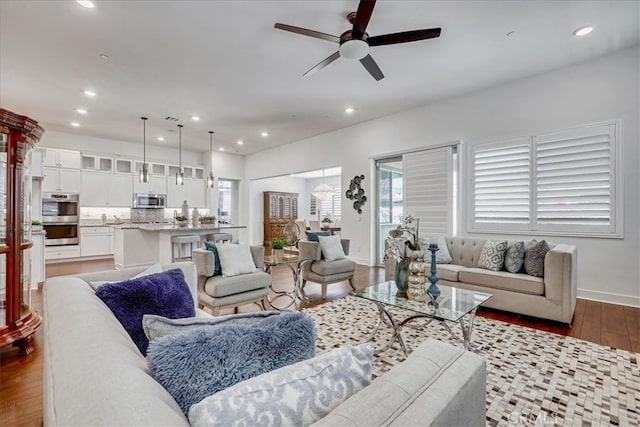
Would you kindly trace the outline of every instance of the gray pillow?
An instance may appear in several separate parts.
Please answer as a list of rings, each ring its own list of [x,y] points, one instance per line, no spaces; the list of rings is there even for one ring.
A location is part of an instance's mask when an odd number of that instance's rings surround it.
[[[503,267],[505,255],[508,245],[507,240],[501,241],[487,240],[484,245],[477,265],[480,268],[496,271],[500,271]]]
[[[311,359],[287,366],[244,381],[206,398],[192,406],[189,412],[189,421],[192,426],[223,426],[240,425],[251,426],[264,425],[267,420],[273,425],[285,425],[298,426],[309,425],[323,418],[342,402],[368,385],[371,381],[371,373],[373,358],[373,344],[365,343],[355,346],[344,346]]]
[[[515,243],[507,248],[505,255],[505,259],[504,264],[506,270],[512,273],[517,273],[521,270],[524,263],[525,249],[524,242],[520,241]]]
[[[262,311],[256,312],[230,315],[217,317],[192,317],[176,319],[172,319],[157,315],[145,314],[142,320],[142,324],[144,332],[148,339],[152,341],[164,336],[182,333],[195,328],[214,326],[237,325],[251,326],[261,321],[266,317],[280,314],[280,312],[274,311]]]
[[[314,357],[316,333],[313,319],[305,313],[283,313],[279,315],[266,317],[253,326],[235,325],[228,325],[224,327],[208,326],[194,328],[182,333],[161,337],[150,343],[147,353],[148,366],[153,378],[169,392],[186,415],[190,407],[204,398],[240,382],[272,370]]]
[[[536,244],[526,251],[524,261],[524,268],[526,273],[532,276],[539,277],[544,277],[544,261],[546,254],[550,249],[548,245],[545,240],[543,240]]]

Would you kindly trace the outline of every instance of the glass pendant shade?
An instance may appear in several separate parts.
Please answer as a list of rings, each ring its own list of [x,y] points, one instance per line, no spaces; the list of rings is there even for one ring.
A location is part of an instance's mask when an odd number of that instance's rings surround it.
[[[311,192],[311,195],[323,201],[327,201],[332,198],[334,193],[334,189],[328,185],[324,183],[317,185]]]
[[[149,183],[149,178],[148,165],[146,162],[146,123],[147,117],[140,117],[143,121],[143,163],[142,168],[140,172],[140,183]]]
[[[181,133],[183,125],[179,124],[180,125],[177,125],[179,129],[179,172],[176,173],[176,185],[184,185],[184,174],[182,169],[181,156]]]
[[[184,185],[184,174],[183,172],[180,172],[176,173],[176,185]]]
[[[214,186],[214,177],[212,172],[210,172],[207,179],[207,187],[209,188],[213,188]]]
[[[212,145],[212,136],[214,132],[213,131],[209,131],[210,137],[210,155],[209,159],[211,163],[211,167],[207,180],[207,187],[209,188],[213,188],[214,186],[213,166]]]

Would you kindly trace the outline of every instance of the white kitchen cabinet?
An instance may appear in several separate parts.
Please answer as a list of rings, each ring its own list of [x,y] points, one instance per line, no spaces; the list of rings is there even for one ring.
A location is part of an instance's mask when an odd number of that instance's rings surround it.
[[[82,170],[89,170],[105,172],[113,172],[114,168],[114,163],[113,158],[94,155],[88,154],[82,154]]]
[[[45,278],[45,256],[44,251],[45,233],[41,232],[33,232],[32,237],[33,245],[31,249],[31,289],[37,289],[40,283],[44,282]]]
[[[44,174],[42,184],[42,192],[55,192],[76,193],[80,193],[80,170],[76,169],[68,169],[56,167],[52,167],[44,166]]]
[[[133,171],[133,161],[128,159],[115,159],[115,172],[118,173],[127,174],[131,174]]]
[[[31,159],[31,178],[43,178],[44,174],[44,149],[40,148],[34,148],[31,153],[32,158]]]
[[[132,196],[133,188],[131,175],[106,173],[100,172],[82,171],[82,182],[80,194],[80,205],[86,207],[131,207],[132,203]]]
[[[188,200],[187,184],[186,179],[184,185],[176,185],[175,176],[166,178],[167,198],[166,204],[168,208],[180,208],[184,200]]]
[[[204,180],[190,179],[185,181],[185,186],[187,189],[187,200],[190,207],[195,208],[205,208],[206,202],[206,195],[205,184]]]
[[[133,193],[165,194],[167,194],[167,182],[166,178],[150,175],[148,183],[141,183],[138,175],[134,175],[133,182]]]
[[[61,246],[51,246],[45,247],[45,260],[52,260],[63,259],[76,258],[80,257],[80,249],[79,245],[65,245]]]
[[[44,166],[49,167],[54,167],[76,169],[81,169],[81,155],[79,151],[44,147]]]
[[[90,226],[92,227],[83,226],[80,230],[80,251],[82,257],[91,256],[96,256],[109,255],[113,254],[113,247],[112,243],[113,235],[113,228],[106,226]]]

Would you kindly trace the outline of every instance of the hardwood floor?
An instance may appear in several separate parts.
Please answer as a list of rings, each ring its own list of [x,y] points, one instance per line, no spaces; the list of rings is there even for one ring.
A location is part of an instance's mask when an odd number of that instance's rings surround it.
[[[578,299],[574,317],[571,327],[538,319],[482,308],[477,312],[481,316],[504,321],[555,333],[570,336],[600,344],[640,353],[640,309]],[[0,426],[42,426],[42,400],[44,349],[43,327],[35,333],[34,345],[36,349],[30,356],[19,358],[17,349],[10,348],[0,352]],[[98,260],[75,263],[47,264],[47,277],[110,269],[114,268],[112,260]],[[359,289],[384,280],[384,269],[358,266],[355,277],[355,286]],[[273,284],[278,291],[291,288],[291,272],[287,266],[278,266],[273,269]],[[348,282],[328,286],[327,301],[344,297],[350,290]],[[314,306],[323,303],[320,299],[320,286],[309,282],[304,290],[314,301],[306,306]],[[42,291],[33,291],[34,307],[42,313]],[[241,311],[252,311],[258,309],[257,305],[244,306]],[[286,299],[280,298],[275,303],[285,305]]]

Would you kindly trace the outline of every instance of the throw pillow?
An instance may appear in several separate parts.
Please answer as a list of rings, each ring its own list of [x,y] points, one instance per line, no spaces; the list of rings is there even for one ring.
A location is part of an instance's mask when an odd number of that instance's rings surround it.
[[[331,261],[340,259],[344,259],[346,257],[341,243],[341,237],[337,235],[331,236],[318,236],[320,246],[321,250],[323,256],[326,261]]]
[[[307,238],[307,240],[312,241],[319,242],[318,236],[331,236],[331,232],[329,231],[321,231],[319,232],[306,232]]]
[[[544,239],[526,251],[524,259],[524,268],[526,273],[532,276],[539,277],[544,277],[544,261],[546,254],[550,249],[548,245]]]
[[[153,377],[171,394],[186,415],[190,406],[215,393],[237,383],[275,369],[314,357],[316,334],[313,319],[304,313],[283,313],[277,316],[269,316],[253,326],[231,325],[224,327],[202,327],[189,330],[183,333],[165,336],[151,342],[147,356],[148,366]]]
[[[195,316],[194,301],[181,269],[173,269],[165,272],[141,277],[120,282],[105,284],[97,289],[96,294],[109,308],[127,331],[142,354],[146,354],[149,342],[143,330],[142,319],[144,314],[155,314],[170,318],[191,317]]]
[[[500,241],[487,240],[484,245],[477,264],[479,268],[495,271],[501,270],[503,266],[505,257],[505,253],[508,247],[508,244],[506,240]]]
[[[430,243],[437,243],[438,247],[438,251],[436,251],[436,264],[449,264],[453,262],[452,258],[448,250],[448,249],[444,235],[439,237],[431,238],[419,238],[418,240],[421,248],[425,254],[424,259],[426,263],[431,264],[431,253],[428,249]]]
[[[520,241],[513,244],[508,247],[505,256],[504,265],[506,270],[512,273],[518,273],[522,268],[524,261],[525,251],[525,247],[524,242]]]
[[[204,399],[190,408],[189,421],[192,426],[219,426],[242,425],[251,426],[268,424],[298,426],[309,425],[325,417],[342,402],[368,385],[371,381],[371,372],[373,357],[373,344],[365,343],[357,346],[345,346],[323,354],[314,358],[278,369],[239,383]]]
[[[256,269],[248,244],[219,244],[217,247],[221,267],[222,275],[226,277],[230,277],[243,274],[254,273]]]
[[[207,326],[222,326],[234,324],[250,326],[262,320],[266,317],[281,314],[277,311],[262,311],[260,312],[255,312],[214,317],[194,317],[175,319],[170,319],[162,316],[146,314],[143,317],[142,323],[144,332],[148,339],[152,341],[166,335],[171,335],[184,332],[191,329]]]
[[[214,243],[209,241],[205,241],[205,248],[210,251],[213,252],[214,262],[214,276],[217,275],[222,275],[222,271],[218,252],[217,247]]]

